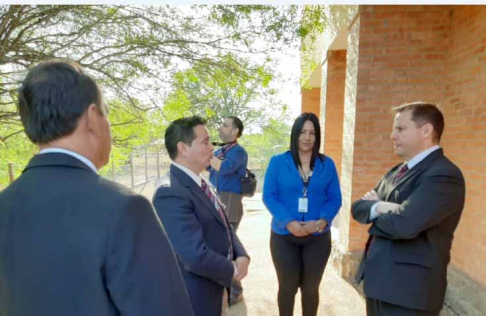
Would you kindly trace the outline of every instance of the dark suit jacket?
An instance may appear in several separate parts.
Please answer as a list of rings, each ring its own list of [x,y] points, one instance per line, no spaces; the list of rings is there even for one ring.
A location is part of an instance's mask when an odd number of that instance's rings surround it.
[[[101,177],[78,159],[62,153],[47,153],[34,156],[21,176],[0,194],[0,316],[61,315],[136,315],[193,315],[187,294],[176,258],[165,231],[149,201],[122,186]]]
[[[412,168],[393,185],[393,180],[401,165],[396,166],[387,173],[375,188],[381,200],[401,204],[401,213],[381,215],[374,220],[368,232],[375,237],[370,246],[370,238],[367,244],[368,253],[364,255],[358,273],[358,282],[364,278],[364,290],[365,296],[413,309],[438,311],[442,308],[446,287],[447,266],[450,260],[450,251],[454,233],[461,216],[465,200],[465,183],[461,171],[443,155],[442,149],[438,149]],[[358,200],[352,206],[352,214],[355,220],[364,224],[369,223],[370,210],[375,201]]]
[[[233,263],[228,259],[229,241],[226,229],[220,215],[203,190],[189,176],[176,166],[171,165],[169,175],[162,179],[160,186],[155,193],[153,202],[159,216],[165,227],[180,261],[182,273],[188,290],[194,312],[199,316],[217,316],[221,315],[222,300],[224,287],[230,287],[234,272]],[[233,260],[238,257],[248,255],[238,238],[231,229],[231,237],[234,249]]]

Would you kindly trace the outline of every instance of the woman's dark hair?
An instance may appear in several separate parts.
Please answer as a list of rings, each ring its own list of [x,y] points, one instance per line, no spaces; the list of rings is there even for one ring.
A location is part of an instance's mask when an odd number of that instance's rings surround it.
[[[316,158],[320,158],[321,162],[325,155],[319,153],[320,145],[320,137],[321,133],[319,120],[315,114],[309,112],[305,112],[300,115],[295,121],[292,127],[290,141],[290,148],[291,154],[295,164],[297,167],[301,166],[301,163],[298,150],[299,146],[299,138],[304,125],[306,121],[310,121],[313,123],[315,131],[315,141],[311,159],[310,164],[311,171],[313,170]]]

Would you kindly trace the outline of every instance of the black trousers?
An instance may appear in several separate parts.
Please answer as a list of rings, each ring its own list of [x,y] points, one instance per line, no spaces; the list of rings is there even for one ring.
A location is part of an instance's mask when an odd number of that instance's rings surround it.
[[[366,297],[366,303],[367,315],[370,316],[438,316],[440,313],[440,311],[424,311],[411,309],[404,307],[392,304],[382,301]]]
[[[298,237],[291,235],[280,235],[272,232],[270,240],[270,248],[279,283],[278,300],[279,312],[280,316],[293,316],[295,296],[300,287],[303,316],[316,316],[319,303],[319,287],[331,250],[331,234],[329,230],[328,232],[318,235],[312,235],[304,237]]]

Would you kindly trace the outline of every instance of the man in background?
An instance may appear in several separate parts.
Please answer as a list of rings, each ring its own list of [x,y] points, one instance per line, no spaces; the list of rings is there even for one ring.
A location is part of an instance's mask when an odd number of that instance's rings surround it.
[[[243,209],[240,179],[245,176],[248,162],[248,155],[246,151],[237,141],[242,135],[244,127],[242,121],[237,117],[231,116],[226,118],[219,129],[219,135],[222,142],[222,147],[217,150],[214,154],[215,157],[211,160],[210,175],[210,181],[217,189],[222,201],[226,206],[226,212],[230,222],[236,233],[243,216]],[[239,302],[243,299],[243,289],[240,281],[234,280],[231,290],[230,299],[231,304],[235,304]]]
[[[149,201],[124,187],[99,176],[97,171],[108,163],[111,147],[110,124],[107,117],[108,109],[97,84],[79,65],[71,61],[53,60],[38,65],[29,71],[19,90],[19,113],[28,138],[39,147],[40,152],[32,158],[20,177],[0,194],[0,315],[193,315],[188,296],[175,255],[162,225]]]

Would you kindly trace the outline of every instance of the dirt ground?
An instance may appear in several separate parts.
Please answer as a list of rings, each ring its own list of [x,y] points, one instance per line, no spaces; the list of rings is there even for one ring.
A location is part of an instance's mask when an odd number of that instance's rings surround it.
[[[271,258],[269,245],[271,217],[261,201],[261,194],[249,199],[245,197],[244,202],[245,215],[239,228],[238,235],[251,257],[251,262],[248,276],[243,280],[244,294],[244,301],[232,307],[229,316],[261,316],[278,316],[277,298],[278,282]],[[335,316],[365,316],[365,303],[355,289],[336,274],[330,265],[326,269],[320,288],[320,303],[318,315]],[[301,315],[300,293],[297,293],[294,315]]]
[[[277,296],[278,282],[271,258],[269,246],[271,216],[261,201],[261,194],[257,194],[252,198],[243,199],[245,213],[238,232],[239,237],[251,257],[251,262],[248,275],[242,282],[244,289],[244,300],[230,309],[229,316],[278,316]],[[318,312],[318,316],[365,316],[365,302],[355,289],[335,273],[330,264],[326,269],[320,288],[320,304]],[[152,182],[135,189],[151,200],[154,190]],[[300,293],[297,293],[294,315],[301,315]]]

